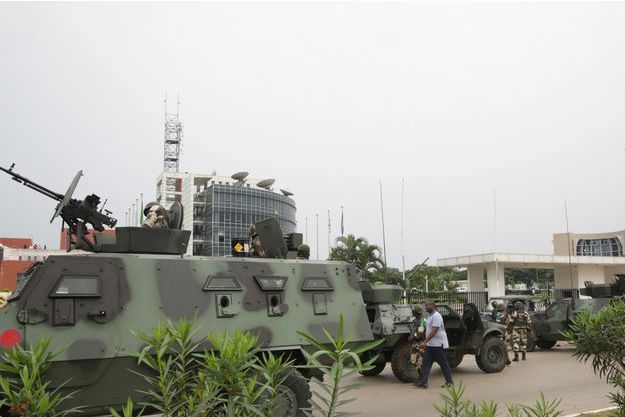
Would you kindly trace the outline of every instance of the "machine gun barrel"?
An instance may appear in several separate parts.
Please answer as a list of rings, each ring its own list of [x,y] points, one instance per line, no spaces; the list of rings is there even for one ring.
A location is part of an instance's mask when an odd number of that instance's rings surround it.
[[[84,235],[88,234],[87,224],[89,224],[97,231],[103,231],[105,226],[112,228],[116,226],[117,220],[109,215],[109,211],[105,213],[97,210],[100,203],[100,198],[94,194],[89,195],[83,200],[72,199],[72,195],[82,174],[82,170],[77,173],[65,194],[57,193],[13,171],[15,164],[12,164],[8,169],[0,166],[0,170],[10,175],[12,179],[58,202],[55,212],[50,222],[60,216],[68,226],[70,236],[79,234]]]
[[[10,175],[11,175],[12,179],[44,195],[57,201],[61,201],[63,198],[63,194],[59,194],[13,171],[14,163],[9,169],[0,166],[0,170]]]

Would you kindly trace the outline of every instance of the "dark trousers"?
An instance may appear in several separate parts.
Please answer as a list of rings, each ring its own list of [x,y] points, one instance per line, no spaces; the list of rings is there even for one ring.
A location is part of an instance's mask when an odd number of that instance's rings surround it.
[[[447,351],[441,347],[436,347],[426,346],[423,355],[423,362],[420,381],[419,379],[419,384],[423,385],[427,385],[428,377],[434,362],[438,363],[444,375],[446,383],[450,384],[453,383],[451,372],[447,357]]]

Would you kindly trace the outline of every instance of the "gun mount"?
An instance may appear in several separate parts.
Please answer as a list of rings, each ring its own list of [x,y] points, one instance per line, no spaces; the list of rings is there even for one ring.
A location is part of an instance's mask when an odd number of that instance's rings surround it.
[[[78,171],[64,195],[51,190],[13,171],[15,164],[13,163],[8,169],[0,166],[0,170],[10,175],[12,179],[58,202],[55,212],[50,221],[51,224],[59,215],[68,227],[68,236],[71,241],[71,236],[76,236],[77,242],[70,243],[87,243],[87,247],[92,245],[85,237],[88,233],[87,225],[91,225],[93,229],[102,232],[107,227],[114,228],[118,220],[110,216],[111,212],[102,208],[98,210],[100,203],[100,197],[94,194],[89,195],[83,200],[71,198],[82,175],[82,171]],[[67,245],[69,250],[71,245]]]

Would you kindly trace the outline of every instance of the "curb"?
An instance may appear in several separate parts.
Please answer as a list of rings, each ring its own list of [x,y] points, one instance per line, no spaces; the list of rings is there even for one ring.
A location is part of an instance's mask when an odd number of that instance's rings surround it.
[[[607,407],[605,408],[587,411],[585,411],[581,413],[569,414],[570,415],[560,416],[563,417],[576,417],[582,414],[588,414],[597,413],[610,410],[614,410],[618,408],[619,407],[613,406],[609,407]]]

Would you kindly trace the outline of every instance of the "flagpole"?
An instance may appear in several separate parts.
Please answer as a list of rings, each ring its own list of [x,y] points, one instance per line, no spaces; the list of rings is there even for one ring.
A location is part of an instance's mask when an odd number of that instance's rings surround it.
[[[139,208],[139,199],[135,199],[136,205],[136,210],[135,217],[134,222],[135,220],[135,226],[138,226]]]
[[[330,210],[327,211],[328,215],[328,234],[327,238],[328,250],[328,256],[330,253],[331,249],[331,225],[330,214]]]
[[[341,206],[341,236],[344,236],[344,217],[343,206]]]
[[[569,227],[568,216],[567,201],[564,202],[565,214],[566,225],[567,231],[567,238],[568,258],[570,277],[571,289],[571,293],[572,307],[575,308],[575,291],[573,285],[573,270],[571,258],[571,248],[572,242],[570,238],[570,232]]]
[[[498,272],[499,268],[498,261],[498,253],[497,255],[498,250],[497,229],[497,208],[496,191],[496,187],[494,187],[493,190],[494,217],[494,227],[495,259],[495,264],[496,268],[495,275],[495,280],[497,288],[497,292],[499,295],[499,279]],[[505,285],[505,270],[504,272],[504,287]]]
[[[316,214],[316,255],[318,261],[319,259],[319,216],[317,212]]]
[[[404,283],[404,287],[407,289],[405,266],[405,262],[404,239],[404,184],[405,180],[402,176],[401,199],[401,220],[400,235],[401,243],[402,265],[402,278]]]
[[[140,193],[141,198],[140,213],[140,219],[139,226],[141,226],[143,222],[143,210],[144,204],[143,193]]]
[[[382,181],[380,179],[380,195],[381,215],[382,225],[383,241],[384,261],[385,267],[384,265],[385,269],[387,264],[386,250],[385,229],[384,215],[383,204],[382,185]]]

